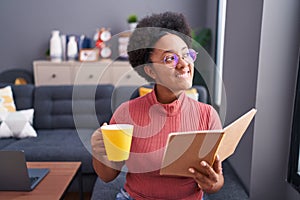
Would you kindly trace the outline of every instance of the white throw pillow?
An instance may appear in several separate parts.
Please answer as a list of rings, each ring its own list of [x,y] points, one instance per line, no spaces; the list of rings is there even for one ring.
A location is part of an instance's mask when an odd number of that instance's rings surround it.
[[[196,88],[192,88],[190,89],[189,89],[185,91],[187,96],[197,101],[198,101],[199,93],[198,93]]]
[[[16,107],[14,102],[13,95],[12,91],[11,86],[7,86],[3,88],[0,88],[0,112],[4,112],[6,111],[10,112],[14,112],[16,111]]]
[[[33,137],[37,137],[37,133],[36,132],[32,126],[34,109],[28,109],[26,110],[22,110],[14,112],[0,112],[0,138],[14,137],[18,138]]]
[[[186,93],[187,96],[195,100],[196,101],[198,101],[199,95],[198,93]]]

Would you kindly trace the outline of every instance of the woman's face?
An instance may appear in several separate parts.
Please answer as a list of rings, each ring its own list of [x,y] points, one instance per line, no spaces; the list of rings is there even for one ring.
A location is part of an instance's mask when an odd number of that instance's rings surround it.
[[[187,45],[181,38],[176,35],[172,34],[167,34],[159,39],[154,46],[154,50],[151,54],[150,58],[153,63],[150,68],[151,72],[150,76],[154,79],[156,83],[162,85],[167,88],[171,90],[175,94],[179,93],[184,90],[189,89],[192,85],[194,70],[194,63],[189,56],[189,50]]]

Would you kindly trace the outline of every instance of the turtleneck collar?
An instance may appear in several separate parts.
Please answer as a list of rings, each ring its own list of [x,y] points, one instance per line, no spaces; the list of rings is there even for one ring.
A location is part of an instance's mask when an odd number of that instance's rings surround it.
[[[152,105],[156,105],[157,107],[157,112],[160,112],[162,115],[173,116],[179,113],[183,108],[184,110],[185,102],[187,97],[185,93],[186,92],[182,92],[177,99],[172,102],[167,104],[163,104],[157,101],[157,98],[155,93],[155,89],[151,91],[150,95],[148,95],[148,99],[150,104]]]

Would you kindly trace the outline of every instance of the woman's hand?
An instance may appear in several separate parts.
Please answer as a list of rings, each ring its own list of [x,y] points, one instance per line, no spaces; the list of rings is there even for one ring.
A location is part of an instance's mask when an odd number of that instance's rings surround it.
[[[91,143],[93,158],[93,165],[95,170],[97,174],[103,181],[108,182],[112,181],[113,180],[117,177],[120,172],[121,169],[124,164],[124,162],[113,162],[108,160],[107,158],[103,137],[101,130],[101,128],[97,128],[99,129],[95,130],[91,137]],[[101,126],[103,126],[107,125],[107,123],[105,123]]]
[[[97,128],[99,129],[95,130],[91,137],[91,144],[93,157],[99,161],[103,161],[104,158],[107,157],[102,134],[101,129],[102,128]],[[107,125],[107,123],[105,123],[101,126],[103,126]]]
[[[214,163],[212,167],[207,163],[205,161],[201,161],[199,170],[197,170],[194,168],[189,168],[189,172],[193,174],[193,176],[199,187],[201,189],[207,193],[212,193],[216,192],[221,189],[224,183],[224,179],[222,171],[222,165],[218,155],[217,155]]]

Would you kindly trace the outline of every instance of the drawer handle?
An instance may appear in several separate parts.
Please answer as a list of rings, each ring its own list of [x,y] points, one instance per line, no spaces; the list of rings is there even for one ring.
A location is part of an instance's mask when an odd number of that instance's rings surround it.
[[[56,78],[56,74],[52,74],[52,78]]]
[[[89,76],[89,79],[92,79],[93,77],[93,75],[91,73]]]
[[[131,78],[131,75],[127,75],[126,78],[129,79]]]

